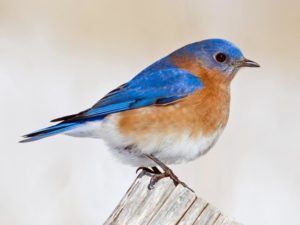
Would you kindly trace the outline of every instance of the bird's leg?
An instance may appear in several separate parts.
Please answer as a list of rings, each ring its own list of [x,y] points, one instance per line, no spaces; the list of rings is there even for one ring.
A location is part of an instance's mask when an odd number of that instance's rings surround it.
[[[180,181],[178,177],[174,174],[172,170],[157,158],[151,154],[149,155],[144,155],[148,158],[155,162],[164,172],[162,173],[153,173],[151,177],[150,184],[149,182],[148,188],[149,190],[154,188],[154,185],[160,180],[166,177],[170,177],[173,181],[176,187],[179,183],[180,184],[189,189],[192,191],[193,191],[192,189],[187,186],[184,182]],[[157,167],[154,168],[157,168],[152,170],[156,170],[156,169],[160,172]]]

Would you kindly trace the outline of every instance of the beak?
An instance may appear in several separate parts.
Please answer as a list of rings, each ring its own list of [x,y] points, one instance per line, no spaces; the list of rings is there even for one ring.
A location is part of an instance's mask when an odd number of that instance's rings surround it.
[[[251,60],[245,58],[244,60],[240,61],[239,66],[240,67],[259,67],[261,66],[257,63]]]

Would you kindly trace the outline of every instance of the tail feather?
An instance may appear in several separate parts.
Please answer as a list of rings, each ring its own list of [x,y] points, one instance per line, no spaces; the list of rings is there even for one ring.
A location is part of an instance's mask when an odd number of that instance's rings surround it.
[[[20,143],[23,143],[30,142],[45,138],[51,136],[68,131],[80,125],[82,123],[75,122],[65,123],[64,122],[39,130],[36,131],[23,136],[25,139],[20,141]]]

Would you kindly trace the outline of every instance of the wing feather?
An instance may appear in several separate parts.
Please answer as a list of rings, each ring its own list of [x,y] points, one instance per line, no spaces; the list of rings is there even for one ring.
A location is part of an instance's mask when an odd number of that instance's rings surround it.
[[[200,79],[186,70],[176,68],[166,69],[150,73],[140,74],[127,83],[122,85],[110,92],[95,104],[93,107],[78,114],[62,117],[52,121],[60,121],[62,120],[66,122],[95,119],[98,117],[102,118],[109,114],[153,105],[166,105],[179,100],[201,89],[203,85]]]

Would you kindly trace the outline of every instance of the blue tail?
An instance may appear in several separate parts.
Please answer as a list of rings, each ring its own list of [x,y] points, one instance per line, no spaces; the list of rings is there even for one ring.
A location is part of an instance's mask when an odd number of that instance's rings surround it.
[[[48,127],[31,133],[23,136],[25,139],[20,141],[20,143],[30,142],[45,138],[51,136],[68,131],[73,129],[81,125],[83,123],[79,122],[63,122],[52,126]]]

